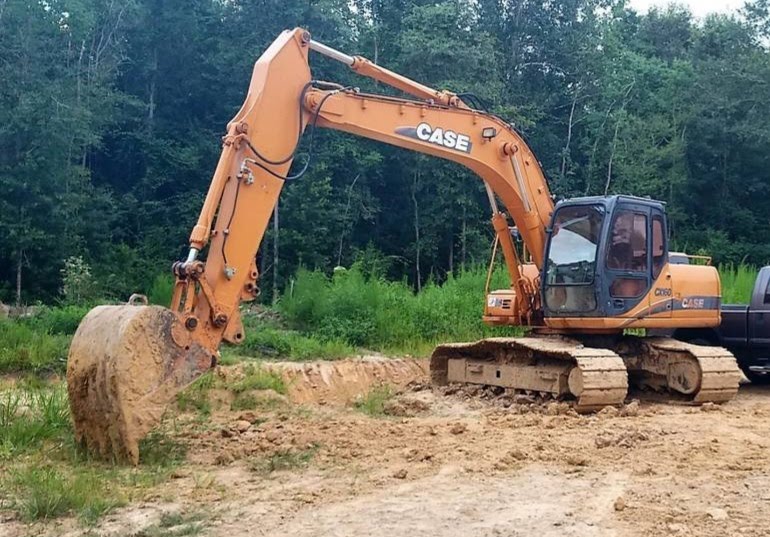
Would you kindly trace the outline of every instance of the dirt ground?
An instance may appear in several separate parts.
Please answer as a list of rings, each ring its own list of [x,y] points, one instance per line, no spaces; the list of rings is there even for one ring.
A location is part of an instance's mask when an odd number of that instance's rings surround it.
[[[0,524],[0,536],[61,535],[71,536],[188,535],[227,536],[462,537],[711,535],[758,536],[770,533],[770,388],[743,386],[736,400],[723,406],[694,407],[656,402],[636,394],[642,401],[588,416],[577,415],[562,403],[537,404],[427,386],[424,372],[426,363],[384,366],[376,359],[369,366],[351,362],[333,365],[285,366],[292,381],[288,401],[262,405],[256,410],[232,412],[225,403],[203,425],[193,416],[175,416],[175,432],[188,446],[187,460],[168,481],[155,488],[143,503],[124,507],[106,516],[95,528],[83,529],[74,519],[28,526],[12,520]],[[368,416],[349,404],[354,390],[342,397],[333,396],[334,373],[344,373],[348,367],[356,371],[360,394],[392,378],[403,391],[385,404],[386,416]],[[178,522],[196,520],[195,526],[158,525],[171,512]]]

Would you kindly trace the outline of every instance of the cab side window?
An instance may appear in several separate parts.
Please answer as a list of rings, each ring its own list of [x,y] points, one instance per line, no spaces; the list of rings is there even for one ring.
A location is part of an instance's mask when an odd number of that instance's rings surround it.
[[[616,214],[612,226],[610,247],[608,252],[607,263],[608,269],[640,272],[646,272],[647,268],[647,219],[646,215],[626,210],[619,210]]]
[[[665,244],[665,237],[663,221],[660,216],[654,216],[652,224],[652,275],[654,281],[659,277],[665,262],[666,249]]]

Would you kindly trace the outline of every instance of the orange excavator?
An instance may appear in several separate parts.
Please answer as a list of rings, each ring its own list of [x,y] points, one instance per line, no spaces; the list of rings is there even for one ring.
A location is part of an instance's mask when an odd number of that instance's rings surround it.
[[[176,280],[171,308],[144,305],[100,306],[87,313],[72,341],[67,372],[69,398],[77,439],[101,454],[138,463],[140,439],[152,429],[175,394],[217,363],[221,341],[238,345],[245,338],[238,305],[258,297],[257,252],[284,183],[303,174],[288,175],[304,131],[319,128],[334,129],[457,162],[475,172],[486,187],[491,208],[496,250],[502,251],[511,287],[487,293],[483,320],[489,324],[527,328],[528,336],[439,346],[431,357],[431,377],[436,384],[463,383],[492,386],[571,401],[580,412],[624,403],[630,381],[693,403],[730,401],[736,394],[740,376],[734,357],[722,348],[696,346],[671,339],[627,335],[630,330],[712,327],[719,324],[721,292],[718,272],[713,267],[669,263],[667,222],[663,203],[629,196],[596,197],[568,200],[555,205],[537,158],[512,126],[493,114],[473,108],[471,99],[427,87],[357,56],[352,57],[312,40],[308,32],[300,28],[283,32],[256,62],[245,103],[227,128],[222,152],[196,225],[191,232],[188,258],[172,265]],[[406,93],[409,98],[363,93],[354,88],[312,80],[308,59],[311,50],[344,63],[357,73]]]

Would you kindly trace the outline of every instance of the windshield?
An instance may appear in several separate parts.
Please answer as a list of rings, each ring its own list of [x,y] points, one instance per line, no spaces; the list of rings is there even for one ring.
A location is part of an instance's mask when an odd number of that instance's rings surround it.
[[[559,210],[554,221],[547,265],[547,283],[551,285],[587,285],[593,283],[594,278],[598,246],[605,212],[604,207],[597,205],[563,207]]]

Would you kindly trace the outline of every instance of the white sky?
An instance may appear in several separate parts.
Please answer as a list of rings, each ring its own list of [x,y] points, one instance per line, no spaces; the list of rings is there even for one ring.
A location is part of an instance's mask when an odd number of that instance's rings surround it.
[[[743,6],[745,0],[677,0],[672,3],[676,3],[688,6],[691,12],[696,16],[701,17],[713,12],[725,12],[736,11]],[[630,0],[630,5],[642,13],[646,13],[651,6],[664,7],[673,2],[670,0]]]

